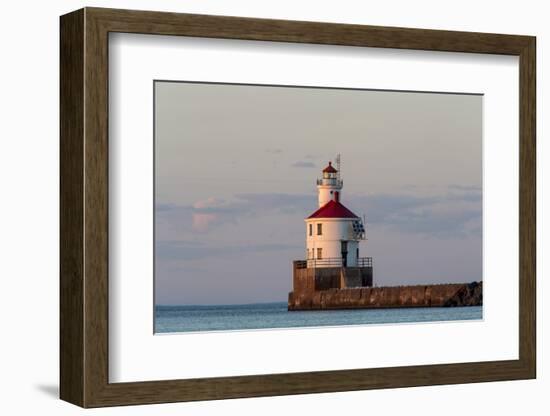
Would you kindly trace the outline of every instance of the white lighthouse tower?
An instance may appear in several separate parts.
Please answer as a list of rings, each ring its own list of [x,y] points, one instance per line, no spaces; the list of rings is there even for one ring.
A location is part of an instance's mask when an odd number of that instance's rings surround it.
[[[340,177],[338,170],[329,161],[327,166],[322,173],[322,178],[317,180],[319,208],[305,220],[306,226],[306,260],[307,268],[350,267],[371,267],[371,258],[360,258],[359,242],[365,239],[365,228],[361,219],[341,203],[341,191],[343,187],[343,182]]]
[[[340,178],[338,170],[333,167],[331,162],[329,161],[327,167],[323,170],[321,179],[317,179],[318,197],[319,207],[321,207],[327,203],[333,198],[334,200],[335,192],[340,192],[343,186],[343,182]]]

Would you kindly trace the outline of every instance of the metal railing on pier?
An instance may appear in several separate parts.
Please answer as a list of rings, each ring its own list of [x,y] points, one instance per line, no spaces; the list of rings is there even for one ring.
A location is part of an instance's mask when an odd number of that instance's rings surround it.
[[[300,260],[296,261],[296,267],[299,269],[307,268],[326,267],[343,267],[343,258],[324,258],[322,259],[314,259]],[[372,267],[372,257],[359,257],[355,263],[355,264],[348,262],[347,267]]]

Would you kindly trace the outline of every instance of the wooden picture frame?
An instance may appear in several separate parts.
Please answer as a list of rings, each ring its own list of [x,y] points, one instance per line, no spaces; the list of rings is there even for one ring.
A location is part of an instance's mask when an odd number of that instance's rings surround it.
[[[60,109],[61,158],[60,326],[60,398],[83,407],[93,407],[328,392],[536,378],[536,299],[535,254],[536,250],[535,105],[535,37],[523,36],[293,21],[91,8],[85,8],[60,17],[60,60],[61,72]],[[519,86],[520,152],[519,205],[519,359],[515,360],[313,372],[121,383],[110,383],[108,377],[108,134],[108,36],[110,32],[287,42],[510,55],[519,56],[520,75]]]

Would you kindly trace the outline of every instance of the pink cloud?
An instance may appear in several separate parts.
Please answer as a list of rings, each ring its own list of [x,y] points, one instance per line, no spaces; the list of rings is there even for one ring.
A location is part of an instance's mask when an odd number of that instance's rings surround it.
[[[192,228],[196,231],[203,232],[207,231],[211,224],[217,220],[217,215],[210,213],[193,213],[192,220]]]
[[[195,212],[192,216],[192,226],[193,230],[200,232],[205,232],[209,229],[212,224],[218,220],[218,214],[209,212]],[[209,198],[197,201],[193,204],[193,208],[198,210],[210,208],[214,208],[223,205],[224,201],[220,199],[213,197],[209,197]]]
[[[221,205],[223,204],[223,200],[218,199],[214,197],[209,197],[209,198],[202,200],[197,201],[193,204],[193,208],[197,209],[206,208],[216,207]]]

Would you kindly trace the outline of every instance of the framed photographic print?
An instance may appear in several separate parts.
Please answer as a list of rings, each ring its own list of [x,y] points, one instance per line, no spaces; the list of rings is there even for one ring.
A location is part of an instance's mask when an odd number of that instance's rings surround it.
[[[61,16],[61,399],[85,407],[123,405],[523,379],[536,377],[535,288],[535,37],[91,8]]]

